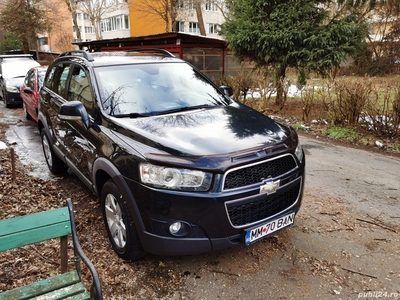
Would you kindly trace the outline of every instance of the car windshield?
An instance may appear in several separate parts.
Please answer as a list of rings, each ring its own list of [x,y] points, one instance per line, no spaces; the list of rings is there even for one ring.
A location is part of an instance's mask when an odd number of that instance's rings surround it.
[[[150,64],[140,64],[100,67],[96,69],[97,76],[101,94],[103,108],[109,114],[115,116],[126,116],[137,117],[162,114],[170,112],[223,105],[229,104],[223,93],[209,83],[205,77],[186,63],[152,63]]]

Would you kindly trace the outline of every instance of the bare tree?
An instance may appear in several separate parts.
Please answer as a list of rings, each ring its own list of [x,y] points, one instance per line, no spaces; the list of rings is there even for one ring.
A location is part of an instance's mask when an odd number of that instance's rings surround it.
[[[202,36],[206,36],[205,26],[203,18],[202,10],[202,6],[203,2],[202,0],[194,0],[194,6],[196,13],[199,27],[200,33]]]
[[[67,5],[68,9],[71,14],[74,27],[76,31],[76,36],[78,41],[82,41],[81,33],[79,25],[77,21],[77,17],[78,3],[83,1],[81,0],[64,0],[64,1]]]
[[[96,39],[99,40],[103,39],[100,26],[102,20],[105,14],[119,9],[121,4],[119,0],[78,0],[79,6],[82,12],[88,14],[90,21],[93,26],[95,31]]]
[[[225,20],[227,16],[227,10],[225,5],[226,1],[224,0],[211,0],[210,3],[216,7],[220,12],[222,15]]]
[[[59,32],[58,32],[55,43],[56,47],[60,50],[59,51],[63,52],[71,50],[73,40],[73,36],[71,32],[63,31]]]
[[[165,24],[165,32],[175,31],[177,18],[186,20],[195,13],[198,22],[200,34],[206,37],[206,32],[202,9],[207,1],[209,5],[214,5],[222,14],[225,19],[225,13],[224,0],[133,0],[135,1],[131,4],[135,6],[135,10],[141,13],[143,18],[150,19],[156,21],[162,19]]]
[[[153,20],[156,22],[158,20],[163,20],[165,25],[165,32],[170,32],[175,28],[176,20],[178,5],[178,0],[136,0],[131,4],[135,6],[136,11],[141,13],[143,18]]]

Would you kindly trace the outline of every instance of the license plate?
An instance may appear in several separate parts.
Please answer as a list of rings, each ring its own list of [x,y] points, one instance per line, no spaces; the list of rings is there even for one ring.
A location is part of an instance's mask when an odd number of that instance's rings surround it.
[[[272,221],[265,224],[252,229],[246,231],[245,242],[246,245],[249,245],[277,231],[289,226],[293,224],[295,215],[295,213],[291,213],[280,218]]]

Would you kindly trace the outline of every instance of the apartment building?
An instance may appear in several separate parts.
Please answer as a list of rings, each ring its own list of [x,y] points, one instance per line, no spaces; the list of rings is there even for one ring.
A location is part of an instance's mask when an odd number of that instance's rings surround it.
[[[158,34],[168,32],[178,32],[194,34],[200,34],[200,28],[194,4],[194,0],[178,0],[176,10],[176,22],[173,24],[172,20],[164,21],[157,12],[151,1],[129,0],[130,3],[129,8],[130,21],[131,29],[130,29],[132,37]],[[219,32],[221,24],[223,23],[225,19],[222,12],[225,8],[222,0],[203,0],[201,6],[206,35],[213,38],[220,38]],[[161,8],[157,11],[160,12]]]
[[[77,21],[81,36],[82,41],[90,41],[100,39],[106,39],[130,37],[131,36],[128,4],[128,0],[120,0],[118,4],[108,8],[104,8],[104,13],[99,23],[93,24],[90,19],[90,16],[83,5],[78,4]],[[77,41],[77,28],[73,26],[74,41]],[[98,36],[96,36],[96,30],[95,26],[97,26]],[[72,24],[72,17],[71,22]]]
[[[78,6],[77,17],[77,21],[81,36],[81,41],[91,41],[101,39],[110,39],[132,37],[143,36],[168,32],[178,32],[194,34],[200,34],[200,28],[192,0],[180,0],[178,3],[176,22],[174,27],[171,20],[168,25],[157,13],[153,12],[153,14],[146,13],[146,8],[142,5],[149,2],[138,0],[119,0],[118,4],[106,10],[99,23],[94,25],[91,21],[89,15],[85,10],[83,6]],[[219,33],[220,25],[224,22],[224,18],[220,8],[215,4],[215,0],[205,0],[202,6],[202,13],[207,37],[220,38]],[[70,28],[73,35],[73,41],[77,43],[77,29],[72,23],[72,17],[70,17],[67,24],[62,28]],[[51,49],[54,51],[59,51],[55,45],[47,46],[43,44],[43,49]],[[95,29],[96,25],[100,35],[96,36]],[[49,41],[55,39],[49,37]]]

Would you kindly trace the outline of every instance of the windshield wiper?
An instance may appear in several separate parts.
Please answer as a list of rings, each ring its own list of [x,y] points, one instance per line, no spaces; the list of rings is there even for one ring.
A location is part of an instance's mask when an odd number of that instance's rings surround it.
[[[204,104],[200,105],[192,106],[186,106],[175,108],[168,110],[157,112],[157,114],[165,114],[177,112],[193,110],[205,108],[214,107],[214,105]]]
[[[131,118],[137,118],[153,116],[155,114],[151,114],[135,113],[130,113],[128,114],[123,114],[113,115],[114,117],[119,118],[124,118],[128,117]]]
[[[166,114],[171,113],[185,111],[199,109],[205,108],[214,107],[214,105],[204,104],[200,105],[192,106],[185,106],[168,110],[162,111],[157,111],[150,113],[135,113],[123,114],[113,115],[114,117],[119,118],[127,118],[125,117],[134,118],[139,118]]]

